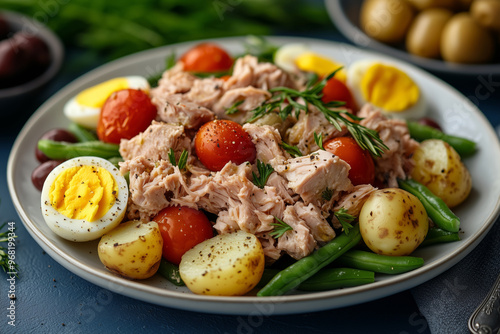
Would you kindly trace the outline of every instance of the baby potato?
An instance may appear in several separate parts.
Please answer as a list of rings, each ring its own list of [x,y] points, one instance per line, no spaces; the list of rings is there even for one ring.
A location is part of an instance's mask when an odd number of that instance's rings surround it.
[[[429,188],[429,190],[442,199],[450,208],[458,205],[464,201],[470,193],[472,185],[471,177],[467,168],[461,160],[457,152],[447,143],[441,140],[435,139],[430,139],[421,142],[420,147],[414,152],[413,159],[415,163],[415,167],[411,174],[412,178]]]
[[[418,13],[411,25],[406,38],[406,47],[409,52],[416,55],[429,58],[439,58],[441,54],[440,52],[441,34],[446,23],[453,15],[453,12],[447,9],[441,8],[431,8]]]
[[[103,235],[98,245],[98,256],[102,263],[111,271],[119,275],[132,279],[145,279],[154,275],[159,267],[162,255],[163,240],[157,223],[153,222],[143,223],[139,221],[128,221],[119,225],[114,229]]]
[[[366,245],[374,252],[378,254],[396,256],[403,256],[411,254],[420,244],[425,238],[427,234],[429,225],[428,216],[424,207],[418,198],[406,191],[398,188],[387,188],[377,190],[373,192],[363,205],[359,217],[359,224],[361,235]]]
[[[397,43],[403,40],[413,18],[414,12],[410,4],[405,1],[395,0],[367,0],[362,3],[360,18],[360,25],[367,35],[379,41],[386,43]]]
[[[198,294],[228,296],[244,295],[256,286],[263,274],[265,262],[264,253],[260,242],[255,235],[240,230],[236,232],[219,235],[205,241],[197,245],[183,255],[179,268],[181,278],[192,292]]]
[[[441,8],[454,9],[456,5],[457,0],[405,0],[415,7],[418,11],[425,10],[431,8]]]
[[[475,21],[482,26],[489,29],[500,31],[500,0],[474,0],[470,8],[470,12]]]

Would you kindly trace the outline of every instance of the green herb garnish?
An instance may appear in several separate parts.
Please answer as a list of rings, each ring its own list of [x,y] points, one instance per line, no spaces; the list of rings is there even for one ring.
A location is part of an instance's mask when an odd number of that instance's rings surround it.
[[[293,146],[285,142],[283,142],[279,145],[292,156],[295,157],[299,157],[303,156],[302,152],[300,150],[297,146]]]
[[[326,201],[330,201],[333,195],[333,190],[328,187],[327,187],[323,190],[322,194],[322,198]]]
[[[233,105],[228,108],[226,108],[225,114],[227,115],[231,115],[236,113],[239,112],[238,106],[239,106],[246,100],[242,100],[235,102]]]
[[[257,168],[259,173],[258,177],[254,172],[252,172],[253,178],[253,183],[258,187],[262,189],[263,189],[269,177],[274,171],[273,167],[269,164],[266,164],[257,159]]]
[[[344,105],[346,102],[336,101],[325,103],[321,100],[323,94],[322,91],[327,81],[333,77],[340,68],[320,81],[314,83],[310,81],[305,90],[301,92],[292,88],[284,87],[278,87],[268,90],[275,95],[253,110],[253,116],[246,122],[250,122],[265,115],[270,112],[277,110],[283,120],[293,113],[297,119],[301,112],[308,112],[309,105],[315,106],[336,129],[340,131],[342,130],[340,123],[344,124],[353,137],[361,148],[369,150],[372,155],[379,157],[384,151],[388,149],[375,130],[369,129],[353,121],[361,120],[362,119],[344,110],[332,110],[329,108],[335,108]],[[298,97],[303,99],[304,103],[297,102]],[[352,121],[342,115],[348,116]]]
[[[175,150],[174,152],[173,148],[170,148],[168,155],[168,158],[170,162],[173,166],[178,166],[180,170],[182,170],[186,167],[188,155],[188,151],[184,149],[180,155],[178,163],[177,163],[175,155]]]
[[[324,146],[323,145],[323,136],[321,132],[319,135],[315,132],[314,133],[314,139],[317,145],[320,149],[325,150]]]
[[[346,235],[348,235],[351,228],[352,229],[353,227],[351,223],[351,222],[355,220],[355,216],[348,214],[346,209],[341,207],[338,211],[334,212],[335,217],[336,217],[342,226],[343,230],[344,230]]]
[[[280,219],[276,217],[273,217],[279,222],[270,224],[275,227],[273,231],[269,233],[269,235],[276,239],[277,239],[283,235],[286,232],[293,229],[292,227]]]

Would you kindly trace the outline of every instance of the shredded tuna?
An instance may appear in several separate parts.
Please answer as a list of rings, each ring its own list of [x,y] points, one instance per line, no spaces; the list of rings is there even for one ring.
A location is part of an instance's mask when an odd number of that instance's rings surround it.
[[[358,217],[362,207],[365,202],[373,191],[378,189],[369,184],[355,186],[348,192],[343,193],[338,200],[333,209],[333,211],[337,211],[343,208],[347,211],[348,214]],[[332,218],[332,225],[336,228],[341,228],[341,225],[338,221],[334,215]]]
[[[317,245],[306,222],[298,216],[293,206],[287,206],[283,214],[283,221],[287,223],[293,230],[286,231],[278,240],[277,249],[282,250],[289,254],[292,257],[296,259],[300,259],[310,254],[314,250]]]
[[[183,71],[183,64],[180,62],[175,65],[175,66],[168,70],[163,73],[162,76],[158,82],[158,86],[151,90],[151,94],[153,97],[162,96],[179,93],[185,93],[189,91],[193,85],[193,84],[198,78],[188,72]]]
[[[306,224],[309,228],[315,240],[323,243],[327,242],[331,240],[335,237],[335,232],[326,219],[329,213],[323,211],[319,208],[311,203],[307,206],[302,202],[300,201],[293,205],[298,217],[305,221]]]
[[[198,79],[194,81],[192,86],[190,90],[185,95],[187,99],[193,101],[206,108],[213,109],[214,104],[217,103],[222,95],[222,86],[224,82],[222,79],[216,78],[211,77],[211,78]]]
[[[153,121],[151,125],[143,132],[128,140],[124,139],[121,139],[119,151],[124,160],[129,160],[141,156],[146,157],[152,161],[163,160],[168,160],[168,153],[171,147],[176,153],[176,157],[179,158],[181,152],[185,149],[190,152],[191,140],[185,135],[183,126],[169,124],[161,122]]]
[[[364,119],[360,121],[361,125],[378,132],[381,139],[389,149],[385,151],[380,158],[375,159],[375,167],[376,177],[381,183],[385,184],[389,187],[398,187],[397,178],[405,178],[409,175],[414,167],[414,163],[411,158],[415,150],[418,148],[419,144],[411,138],[405,121],[397,119],[390,119],[383,115],[379,110],[368,104],[363,106],[358,115]]]
[[[158,121],[184,126],[185,129],[198,129],[203,124],[214,119],[214,113],[210,110],[186,99],[184,95],[180,94],[172,94],[174,95],[160,96],[156,96],[152,98],[152,102],[156,105],[158,110],[157,117]]]
[[[266,90],[255,88],[250,86],[242,88],[237,88],[226,91],[222,96],[219,101],[213,105],[213,110],[218,117],[230,119],[239,123],[242,123],[251,117],[250,111],[256,108],[266,100],[270,98],[271,94]],[[236,106],[237,112],[232,114],[227,114],[226,112],[229,108],[234,107],[236,103],[241,103]]]
[[[250,136],[256,148],[256,158],[265,163],[269,163],[274,168],[276,165],[281,163],[290,156],[282,149],[280,145],[282,141],[279,132],[274,127],[267,125],[259,125],[248,123],[243,126],[243,128]]]

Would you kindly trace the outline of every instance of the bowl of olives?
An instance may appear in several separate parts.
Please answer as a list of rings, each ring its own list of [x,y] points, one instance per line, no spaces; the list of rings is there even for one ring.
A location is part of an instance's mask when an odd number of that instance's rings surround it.
[[[0,105],[2,110],[14,103],[24,100],[41,89],[57,74],[62,64],[64,53],[62,44],[58,37],[50,30],[39,22],[21,14],[9,11],[0,10]]]
[[[415,64],[432,72],[452,74],[483,75],[500,74],[500,0],[326,0],[326,5],[333,22],[342,33],[354,43],[360,46],[372,49]]]

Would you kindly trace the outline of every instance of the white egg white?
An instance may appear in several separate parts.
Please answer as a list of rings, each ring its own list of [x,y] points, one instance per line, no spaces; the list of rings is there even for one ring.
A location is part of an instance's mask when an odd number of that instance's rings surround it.
[[[64,109],[64,113],[67,118],[73,122],[85,127],[96,130],[101,110],[101,108],[90,107],[79,104],[76,99],[76,95],[65,104]],[[150,87],[149,82],[144,77],[138,76],[127,76],[128,88],[142,90],[149,93]]]
[[[361,88],[361,84],[363,77],[366,72],[373,64],[380,63],[385,64],[378,60],[373,60],[367,59],[354,62],[349,67],[347,71],[347,78],[346,83],[352,94],[356,102],[360,107],[368,103],[364,97]],[[373,105],[377,108],[385,115],[392,118],[409,119],[417,119],[425,116],[427,112],[427,105],[425,97],[419,86],[420,95],[419,93],[419,98],[415,104],[405,110],[399,112],[389,111],[379,106]],[[388,64],[386,65],[396,66],[392,64]]]
[[[287,71],[291,72],[297,69],[295,64],[295,60],[301,55],[307,52],[310,52],[310,48],[306,45],[301,43],[289,43],[291,44],[286,44],[282,46],[275,52],[274,59],[274,63],[281,68]]]
[[[107,160],[96,157],[78,157],[66,161],[59,165],[50,173],[45,181],[41,194],[41,209],[43,217],[48,226],[54,233],[63,238],[71,241],[82,242],[98,239],[104,234],[119,225],[125,215],[128,198],[128,186],[126,180],[120,173],[117,167]],[[118,193],[114,204],[101,218],[91,222],[83,219],[72,219],[67,217],[59,212],[51,205],[49,197],[50,189],[56,178],[63,170],[74,167],[82,166],[83,165],[91,165],[104,168],[112,175],[116,182],[118,187]]]

